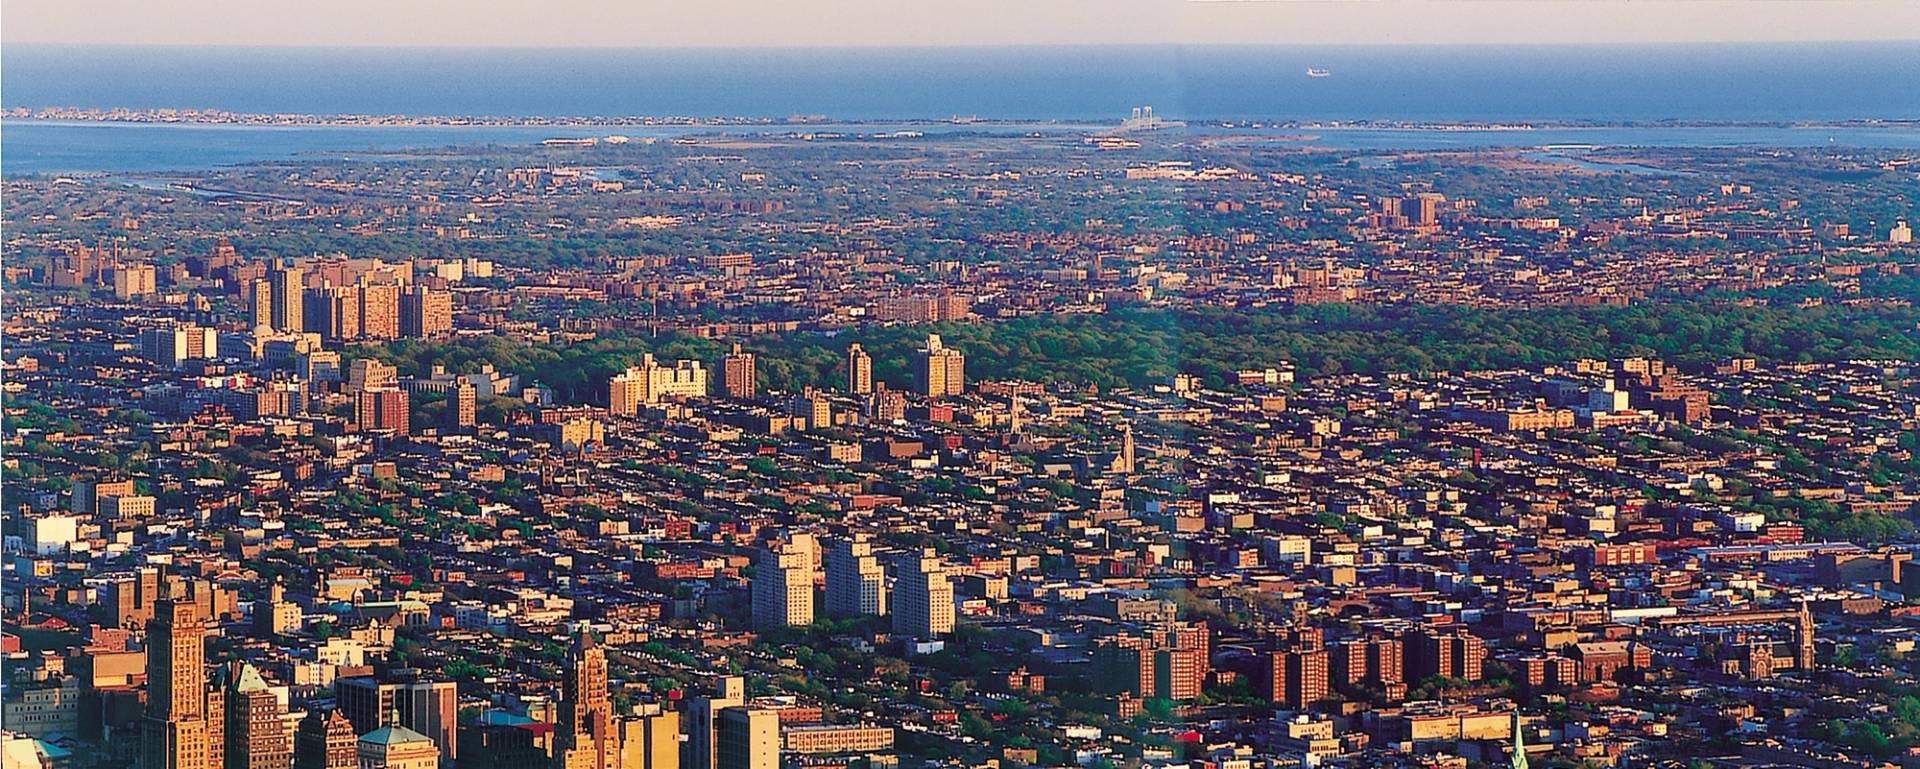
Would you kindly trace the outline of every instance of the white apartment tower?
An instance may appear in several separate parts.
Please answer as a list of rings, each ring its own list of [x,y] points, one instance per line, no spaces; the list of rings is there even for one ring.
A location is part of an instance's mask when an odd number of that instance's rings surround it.
[[[874,555],[870,534],[858,533],[837,541],[826,557],[826,609],[832,615],[885,615],[887,611],[887,596],[884,568]]]

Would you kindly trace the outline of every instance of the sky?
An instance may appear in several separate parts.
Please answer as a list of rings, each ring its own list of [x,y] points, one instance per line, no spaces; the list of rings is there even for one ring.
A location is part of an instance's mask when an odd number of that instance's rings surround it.
[[[192,45],[648,47],[659,46],[909,46],[1109,44],[1276,44],[1299,43],[1424,44],[1778,42],[1920,39],[1920,0],[946,0],[539,0],[531,3],[485,0],[0,0],[0,43]]]

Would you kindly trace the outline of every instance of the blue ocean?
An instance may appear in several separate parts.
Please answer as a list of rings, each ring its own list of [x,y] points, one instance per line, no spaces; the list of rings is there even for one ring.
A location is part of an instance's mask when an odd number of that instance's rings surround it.
[[[1135,106],[1152,105],[1160,115],[1203,126],[1210,121],[1588,122],[1637,125],[1533,132],[1450,132],[1356,129],[1313,132],[1327,146],[1473,146],[1559,143],[1723,145],[1768,144],[1920,147],[1920,127],[1652,126],[1660,122],[1774,123],[1920,119],[1920,42],[1898,43],[1573,46],[1393,46],[752,49],[189,48],[8,45],[0,53],[4,107],[193,107],[255,113],[552,116],[823,117],[839,121],[975,118],[1076,122],[1117,120]],[[9,173],[187,170],[293,156],[453,144],[532,142],[544,137],[615,132],[507,127],[266,127],[55,124],[7,121],[0,131],[0,168]]]

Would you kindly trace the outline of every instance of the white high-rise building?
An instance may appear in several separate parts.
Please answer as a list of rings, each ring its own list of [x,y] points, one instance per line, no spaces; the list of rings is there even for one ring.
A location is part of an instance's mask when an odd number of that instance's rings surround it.
[[[752,585],[752,612],[755,625],[760,627],[808,625],[814,621],[814,587],[818,549],[817,543],[811,534],[795,533],[786,542],[762,552],[756,564]]]
[[[909,559],[896,585],[893,609],[893,629],[896,634],[931,640],[951,632],[955,621],[954,593],[950,578],[936,553],[930,549],[924,549],[917,558]]]
[[[887,596],[884,568],[874,555],[870,534],[858,533],[836,542],[833,549],[826,555],[826,608],[829,613],[839,615],[885,615],[887,611]]]
[[[686,710],[687,744],[686,769],[717,769],[719,761],[717,747],[718,737],[717,732],[722,711],[743,705],[745,701],[745,686],[743,677],[727,676],[719,679],[715,691],[711,696],[695,698]]]

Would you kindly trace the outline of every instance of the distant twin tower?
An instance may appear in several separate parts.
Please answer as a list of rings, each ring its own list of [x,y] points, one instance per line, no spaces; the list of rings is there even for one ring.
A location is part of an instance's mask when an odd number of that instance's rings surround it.
[[[1121,130],[1152,130],[1184,126],[1183,122],[1163,120],[1155,115],[1152,106],[1133,107],[1129,118],[1121,123]]]

